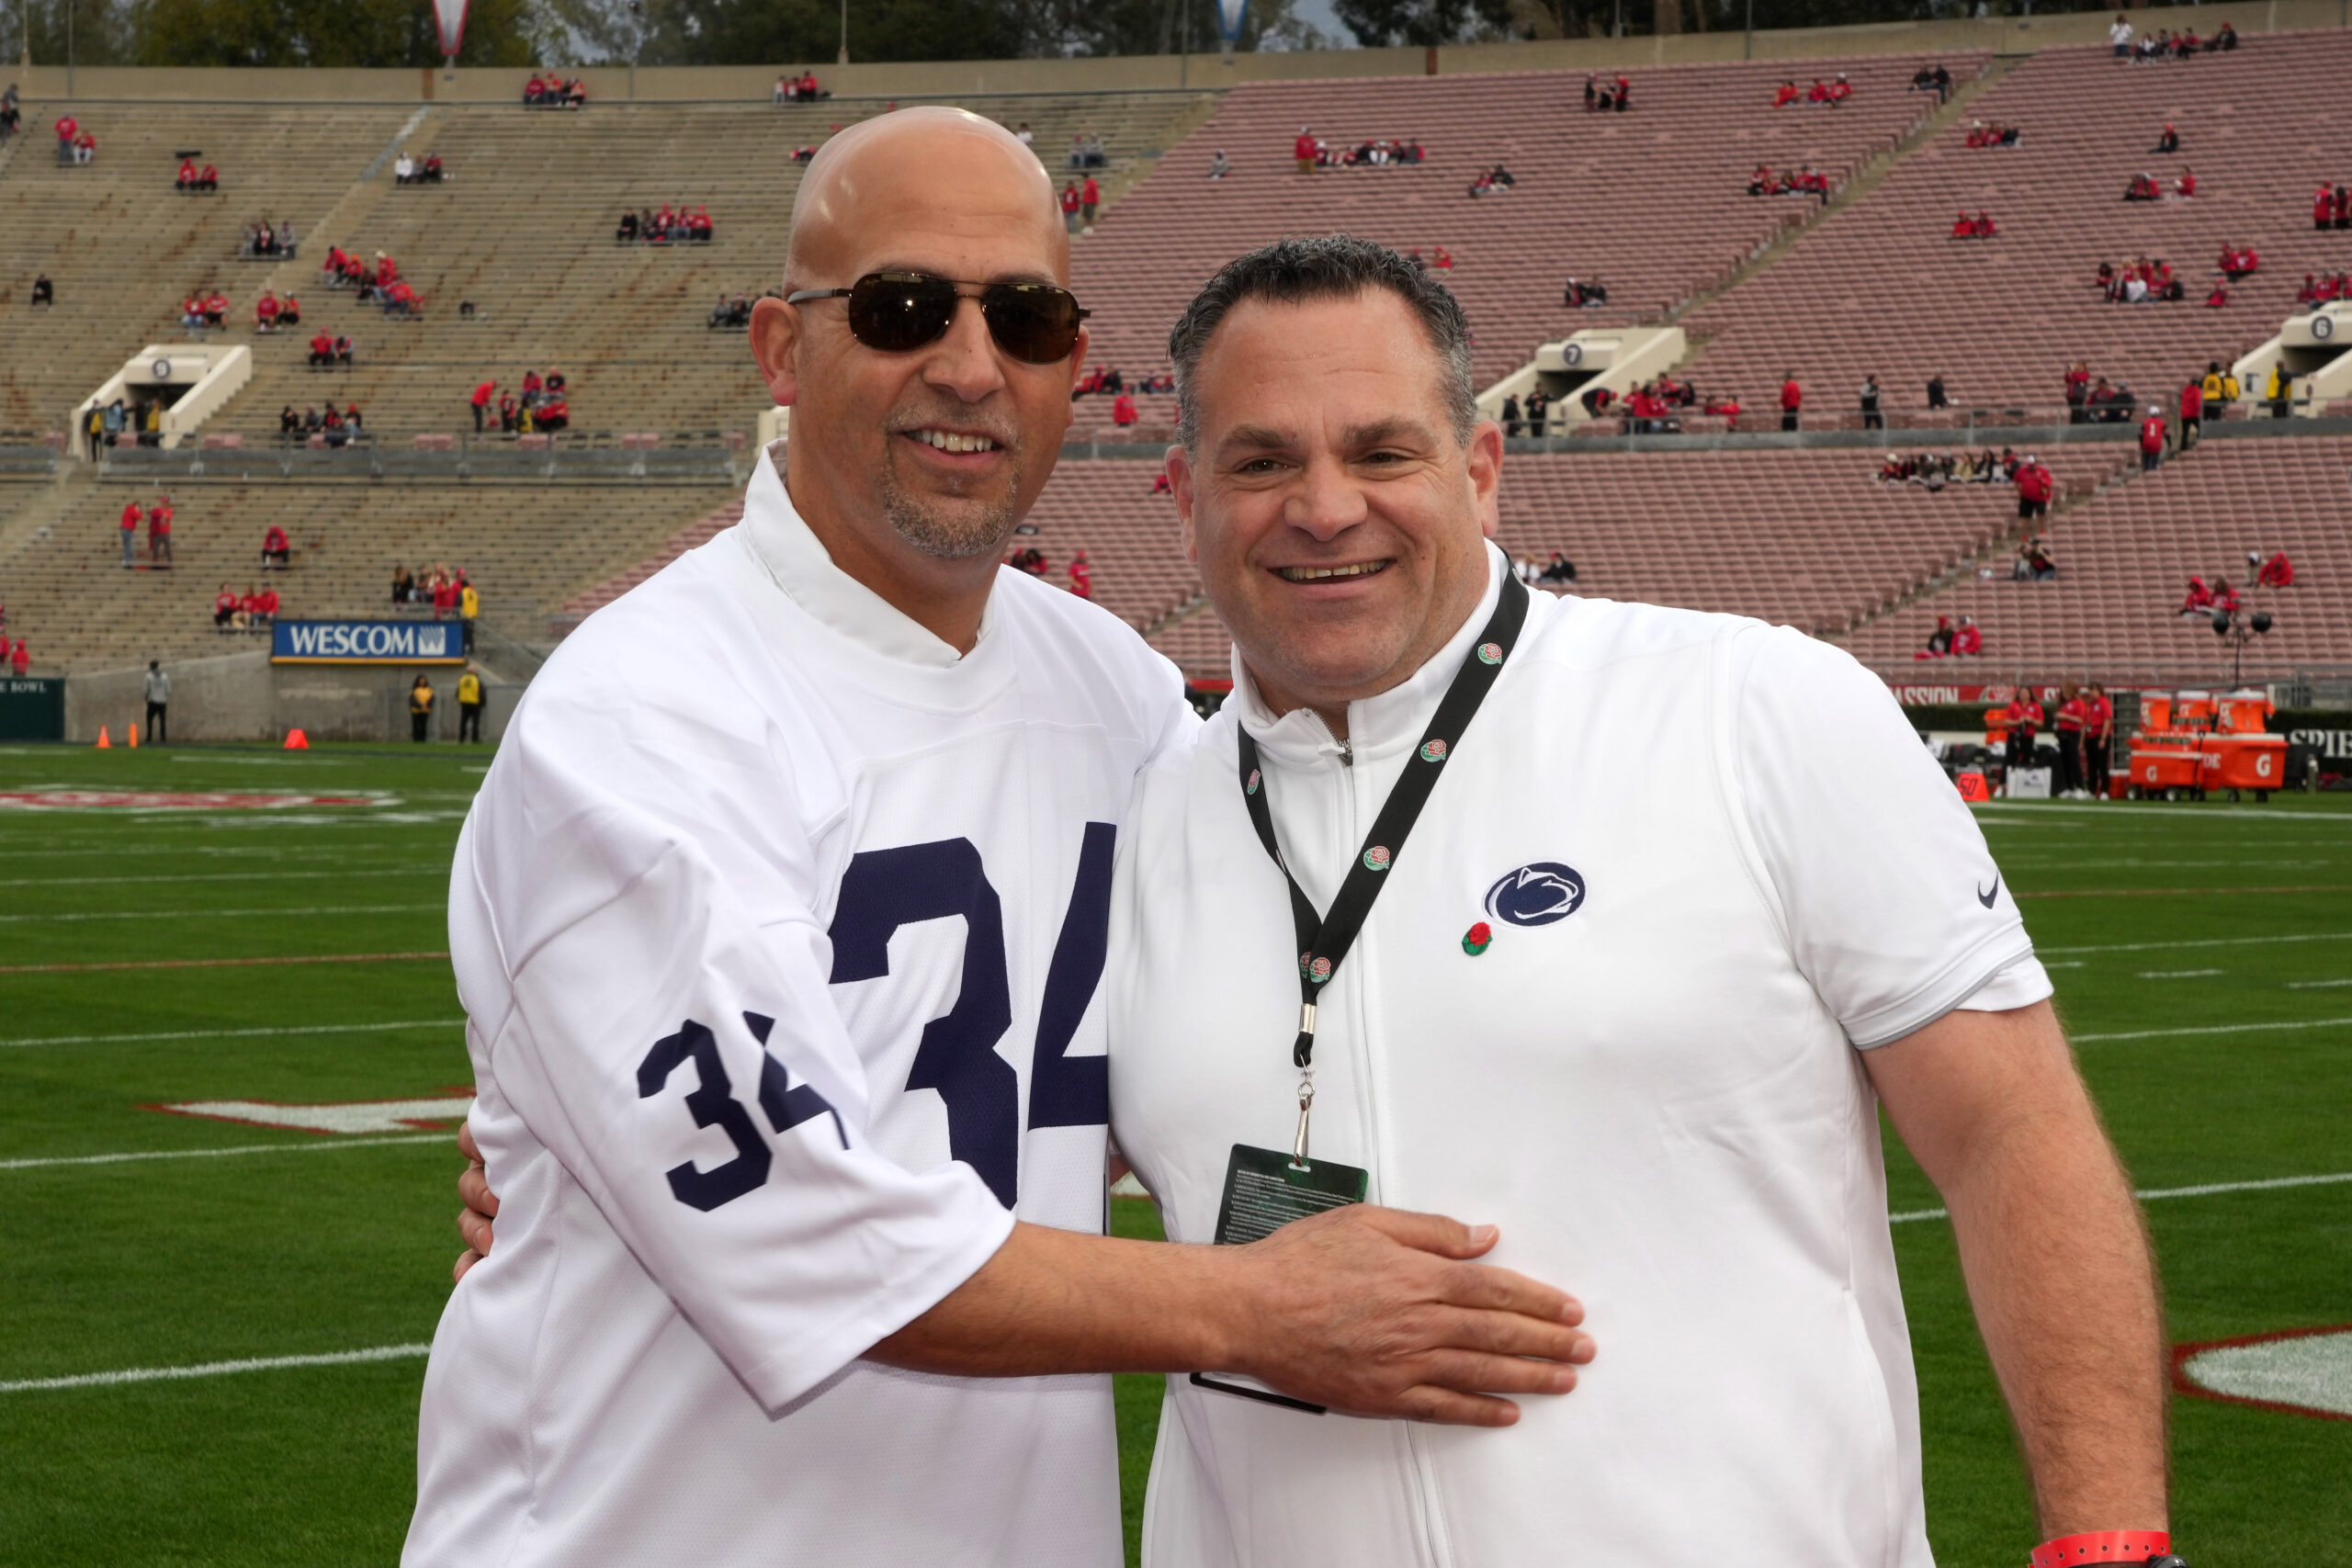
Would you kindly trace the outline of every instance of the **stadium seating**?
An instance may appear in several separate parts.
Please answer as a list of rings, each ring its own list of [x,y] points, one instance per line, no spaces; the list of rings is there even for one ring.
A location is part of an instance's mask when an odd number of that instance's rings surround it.
[[[1238,251],[1284,236],[1345,231],[1430,255],[1442,245],[1456,261],[1446,279],[1464,301],[1477,336],[1475,373],[1483,387],[1523,363],[1538,344],[1576,329],[1657,314],[1722,279],[1816,204],[1799,196],[1750,198],[1744,190],[1755,164],[1818,166],[1839,185],[1938,107],[1934,95],[1907,90],[1916,60],[1888,57],[1821,63],[1781,62],[1634,71],[1631,112],[1586,114],[1581,73],[1546,73],[1267,84],[1238,86],[1105,218],[1073,262],[1077,290],[1096,313],[1092,357],[1135,375],[1166,368],[1166,331],[1200,283]],[[1336,151],[1373,138],[1419,139],[1429,154],[1424,164],[1295,172],[1292,142],[1304,123]],[[1775,84],[1792,75],[1802,84],[1840,69],[1850,72],[1857,93],[1842,108],[1771,107]],[[1610,308],[1566,310],[1560,300],[1568,276],[1608,286]],[[1476,173],[1500,162],[1517,179],[1510,194],[1472,199],[1466,190]],[[1204,177],[1216,150],[1227,153],[1233,171],[1221,181]],[[1984,59],[1948,59],[1958,79],[1975,77]]]
[[[1895,165],[1879,188],[1805,236],[1774,266],[1688,317],[1699,383],[1737,389],[1753,405],[1793,368],[1815,411],[1853,421],[1863,377],[1877,374],[1890,412],[1910,416],[1924,411],[1926,380],[1940,371],[1952,401],[1963,409],[2060,408],[2064,370],[2075,360],[2171,410],[2181,382],[2217,358],[2225,366],[2276,333],[2306,272],[2352,265],[2342,234],[2316,234],[2309,223],[2310,194],[2320,178],[2352,178],[2343,137],[2352,117],[2342,85],[2352,66],[2352,33],[2316,32],[2260,35],[2230,53],[2127,66],[2104,49],[2052,49],[2026,59],[1967,106],[1965,115]],[[2108,305],[2094,280],[2100,262],[2126,263],[2142,254],[2168,259],[2189,294],[2178,304]],[[2264,263],[2220,310],[2203,305],[2222,244],[2255,245]],[[2193,199],[2125,204],[2128,179],[2147,171],[2168,191],[2183,168],[2198,175]],[[2014,150],[1969,150],[1963,144],[1971,119],[2020,126],[2023,141]],[[1989,243],[1949,238],[1956,211],[1990,210],[2001,231]],[[2150,152],[2166,120],[2179,129],[2181,154]]]
[[[1951,660],[1914,662],[1938,615],[1973,615],[1984,629],[1987,679],[2022,670],[2158,682],[2210,682],[2228,669],[2228,648],[2205,620],[2177,615],[2191,575],[2248,585],[2247,552],[2285,550],[2297,568],[2295,586],[2251,594],[2247,607],[2272,610],[2277,625],[2247,649],[2247,664],[2266,669],[2352,663],[2352,533],[2344,526],[2352,436],[2211,439],[2153,475],[2139,477],[2057,518],[2048,534],[2062,575],[2046,582],[1963,581],[1875,622],[1849,639],[1858,657],[1910,680],[1967,667]]]

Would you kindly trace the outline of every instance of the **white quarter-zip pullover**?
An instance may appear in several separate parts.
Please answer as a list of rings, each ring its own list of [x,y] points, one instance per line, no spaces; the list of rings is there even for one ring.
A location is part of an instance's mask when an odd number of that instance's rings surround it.
[[[1356,945],[1319,998],[1313,1154],[1368,1169],[1372,1201],[1500,1224],[1494,1261],[1558,1284],[1583,1299],[1600,1353],[1567,1397],[1526,1399],[1516,1427],[1476,1430],[1303,1414],[1170,1380],[1145,1529],[1148,1568],[1518,1568],[1538,1562],[1711,1568],[1727,1559],[1812,1568],[1926,1568],[1915,1382],[1889,1234],[1875,1103],[1857,1053],[1922,1027],[1953,1007],[2018,1008],[2050,994],[2019,917],[1971,816],[1877,681],[1838,649],[1737,617],[1535,595],[1520,641],[1394,863]],[[1178,1240],[1210,1239],[1232,1144],[1288,1148],[1296,1111],[1297,956],[1283,880],[1250,828],[1237,774],[1236,724],[1257,739],[1279,845],[1305,891],[1325,909],[1498,594],[1508,561],[1492,550],[1487,596],[1449,646],[1399,688],[1350,706],[1344,749],[1312,712],[1268,713],[1237,658],[1235,696],[1186,752],[1172,749],[1140,784],[1114,903],[1111,999],[1114,1130]],[[1492,942],[1475,955],[1464,941],[1483,921]]]

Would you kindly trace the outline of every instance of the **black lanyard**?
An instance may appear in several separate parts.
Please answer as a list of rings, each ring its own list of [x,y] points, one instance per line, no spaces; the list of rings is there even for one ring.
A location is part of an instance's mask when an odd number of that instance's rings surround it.
[[[1239,778],[1246,805],[1262,845],[1286,877],[1300,956],[1301,1014],[1293,1063],[1303,1070],[1311,1068],[1316,1028],[1316,998],[1349,952],[1443,769],[1508,659],[1524,622],[1530,592],[1514,573],[1506,575],[1497,607],[1456,673],[1414,753],[1382,807],[1328,914],[1320,917],[1284,863],[1275,839],[1257,745],[1245,728],[1238,725]]]

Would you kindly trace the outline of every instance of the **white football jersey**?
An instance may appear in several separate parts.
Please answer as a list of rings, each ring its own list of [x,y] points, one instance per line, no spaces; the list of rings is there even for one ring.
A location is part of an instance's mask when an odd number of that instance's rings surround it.
[[[2018,912],[1971,815],[1877,681],[1838,649],[1737,617],[1535,594],[1518,646],[1449,760],[1352,949],[1319,997],[1312,1155],[1367,1169],[1372,1201],[1500,1225],[1494,1262],[1562,1286],[1583,1300],[1600,1352],[1570,1395],[1525,1398],[1515,1427],[1479,1430],[1309,1415],[1170,1379],[1144,1530],[1148,1568],[1512,1568],[1537,1562],[1710,1568],[1726,1559],[1814,1568],[1928,1568],[1914,1375],[1889,1232],[1875,1101],[1857,1051],[1902,1037],[1954,1007],[2016,1008],[2050,994]],[[1347,757],[1311,711],[1272,716],[1237,662],[1235,698],[1141,780],[1114,895],[1110,991],[1114,1132],[1180,1241],[1211,1239],[1232,1145],[1288,1149],[1295,1118],[1296,948],[1283,881],[1252,829],[1238,775],[1236,723],[1254,736],[1279,844],[1308,897],[1327,909],[1392,784],[1422,756],[1422,732],[1495,604],[1509,563],[1493,551],[1487,599],[1447,648],[1402,687],[1350,706]]]
[[[741,522],[586,621],[546,665],[516,714],[462,832],[451,887],[451,942],[479,1096],[470,1121],[502,1203],[493,1251],[455,1289],[436,1335],[422,1401],[418,1502],[403,1561],[412,1564],[611,1564],[1115,1565],[1122,1552],[1112,1408],[1107,1377],[970,1380],[899,1371],[857,1359],[967,1280],[1022,1220],[1094,1233],[1103,1225],[1106,1109],[1101,978],[1114,844],[1139,767],[1193,722],[1175,671],[1105,611],[1015,572],[1001,573],[975,649],[957,654],[833,566],[763,457]]]

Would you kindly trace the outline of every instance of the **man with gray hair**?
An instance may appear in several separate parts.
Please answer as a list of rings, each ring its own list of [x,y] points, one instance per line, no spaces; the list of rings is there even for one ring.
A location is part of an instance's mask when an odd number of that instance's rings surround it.
[[[1227,1377],[1171,1378],[1146,1519],[1145,1562],[1159,1568],[1393,1568],[1581,1562],[1702,1568],[1724,1558],[1818,1568],[1928,1568],[1917,1399],[1877,1139],[1881,1104],[1947,1201],[1972,1298],[2034,1481],[2048,1562],[2149,1562],[2166,1551],[2164,1353],[2150,1257],[2132,1196],[2050,1008],[2051,987],[1975,823],[1874,676],[1827,644],[1729,615],[1529,593],[1495,546],[1502,439],[1474,414],[1466,323],[1445,288],[1385,248],[1337,237],[1280,243],[1236,260],[1209,282],[1171,333],[1182,443],[1168,454],[1186,547],[1234,641],[1234,694],[1215,719],[1145,770],[1122,844],[1112,912],[1109,1025],[1113,1131],[1178,1241],[1246,1241],[1275,1189],[1298,1207],[1352,1199],[1503,1218],[1498,1259],[1577,1285],[1605,1351],[1569,1400],[1532,1403],[1509,1430],[1426,1429],[1324,1416]]]

